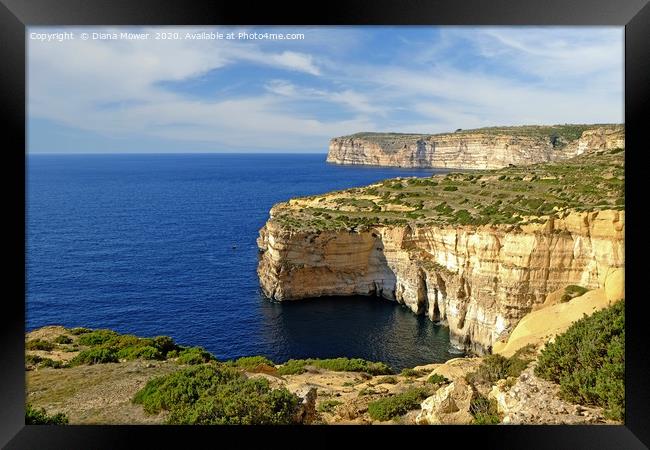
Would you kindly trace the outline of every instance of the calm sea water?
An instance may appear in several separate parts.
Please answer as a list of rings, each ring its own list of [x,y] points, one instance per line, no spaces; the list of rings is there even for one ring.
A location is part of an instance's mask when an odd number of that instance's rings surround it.
[[[27,159],[27,329],[58,323],[67,326],[104,327],[144,336],[169,335],[182,344],[203,346],[222,359],[262,354],[279,363],[291,358],[348,356],[384,361],[398,369],[424,363],[444,361],[451,357],[447,329],[384,299],[357,297],[314,299],[281,304],[268,301],[260,292],[256,271],[258,256],[256,239],[272,205],[287,198],[364,185],[393,176],[428,176],[433,171],[326,165],[324,155],[194,155],[30,155]]]

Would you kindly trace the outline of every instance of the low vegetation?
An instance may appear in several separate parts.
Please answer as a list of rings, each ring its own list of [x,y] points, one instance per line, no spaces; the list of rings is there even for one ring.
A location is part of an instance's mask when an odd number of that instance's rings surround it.
[[[470,403],[470,412],[474,418],[473,424],[480,425],[484,425],[497,424],[501,422],[501,419],[498,413],[497,405],[495,399],[489,399],[481,394],[477,394],[472,399]]]
[[[583,318],[576,322],[564,333],[556,337],[553,343],[548,343],[538,358],[538,364],[535,370],[536,375],[559,384],[561,396],[570,402],[604,407],[607,418],[623,421],[625,400],[624,379],[625,357],[625,314],[624,299],[609,307]]]
[[[51,415],[46,412],[44,408],[34,408],[31,404],[26,404],[25,421],[25,425],[61,425],[68,424],[68,419],[67,415],[63,413],[59,413]]]
[[[72,343],[72,338],[69,337],[65,335],[59,335],[54,339],[54,343],[61,344],[68,344]]]
[[[272,390],[267,379],[247,379],[240,370],[224,365],[212,363],[185,368],[171,374],[151,379],[144,388],[136,394],[133,400],[135,404],[141,404],[147,413],[156,414],[163,410],[169,412],[167,424],[201,424],[205,425],[226,424],[241,424],[245,425],[266,424],[290,424],[294,422],[295,411],[299,401],[298,397],[284,388]]]
[[[511,358],[507,358],[498,354],[492,354],[485,356],[476,371],[470,373],[465,376],[467,382],[471,384],[480,384],[487,385],[495,383],[496,381],[510,377],[517,378],[534,358],[534,346],[528,345],[516,351]]]
[[[54,349],[55,345],[53,343],[39,339],[34,339],[36,340],[31,340],[26,343],[26,349],[29,350],[40,350],[49,351],[53,349]]]
[[[613,149],[588,153],[563,161],[474,172],[453,172],[425,178],[404,178],[390,179],[365,187],[337,191],[322,195],[299,198],[275,206],[273,219],[287,229],[306,231],[341,230],[365,230],[379,226],[412,224],[416,226],[441,225],[506,225],[519,226],[543,223],[553,217],[558,218],[569,212],[595,211],[609,209],[624,209],[624,149]]]
[[[77,327],[70,329],[69,332],[74,335],[80,335],[82,334],[91,332],[92,330],[88,328],[80,327]]]
[[[431,390],[426,388],[411,388],[405,392],[376,400],[368,404],[368,413],[373,420],[383,421],[387,421],[404,414],[411,410],[419,409],[421,401],[432,394]]]
[[[364,372],[373,375],[393,374],[389,366],[381,362],[373,362],[358,358],[334,358],[332,359],[303,359],[297,360],[291,359],[278,368],[278,374],[283,375],[288,375],[304,373],[307,366],[311,366],[327,370],[350,372]]]
[[[228,363],[234,366],[245,370],[249,372],[275,372],[275,364],[269,359],[263,356],[251,356],[249,357],[242,357],[236,360]]]
[[[25,357],[25,364],[27,367],[36,368],[50,367],[55,368],[61,368],[66,365],[60,361],[53,360],[53,359],[32,354],[27,354]]]
[[[441,375],[433,373],[427,380],[428,383],[435,384],[446,384],[450,383],[450,380],[449,380],[445,377]]]
[[[110,363],[118,362],[117,351],[112,348],[92,348],[87,350],[82,351],[71,360],[69,364],[70,367],[86,364],[88,365]]]
[[[187,347],[176,344],[172,338],[167,336],[159,336],[152,338],[143,338],[129,334],[121,334],[109,329],[72,328],[65,330],[65,334],[60,334],[50,340],[40,339],[27,340],[26,350],[40,350],[47,351],[58,350],[77,353],[68,362],[55,360],[31,353],[27,353],[25,363],[28,368],[39,368],[43,367],[64,368],[86,365],[113,363],[121,361],[140,360],[163,360],[174,359],[178,364],[187,365],[200,364],[217,359],[212,354],[200,347]]]
[[[402,370],[401,375],[407,377],[420,377],[425,375],[428,373],[427,371],[417,370],[410,368],[406,368]]]
[[[325,412],[329,413],[333,411],[335,407],[341,404],[342,404],[342,402],[337,400],[332,399],[328,399],[323,401],[319,404],[317,408],[318,412]]]
[[[205,363],[216,359],[212,354],[201,347],[189,347],[181,350],[178,354],[176,362],[180,364],[194,365],[199,364]]]
[[[574,298],[582,295],[589,290],[581,286],[575,285],[568,285],[565,289],[563,294],[561,298],[561,302],[567,302]]]
[[[392,376],[387,376],[380,378],[377,383],[378,384],[397,384],[399,381],[396,377]]]

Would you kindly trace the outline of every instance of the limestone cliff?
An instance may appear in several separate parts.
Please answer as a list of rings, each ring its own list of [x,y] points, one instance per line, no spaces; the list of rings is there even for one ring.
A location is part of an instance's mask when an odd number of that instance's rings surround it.
[[[449,324],[452,343],[457,346],[479,352],[490,351],[494,342],[507,335],[521,318],[546,299],[547,294],[570,284],[578,284],[590,288],[599,288],[599,279],[610,267],[624,267],[624,211],[605,210],[597,212],[570,213],[564,217],[519,227],[511,226],[378,226],[366,231],[295,232],[285,230],[271,218],[261,232],[258,243],[262,253],[258,269],[262,289],[267,296],[279,300],[290,300],[327,295],[375,295],[407,305],[413,312]]]
[[[426,168],[493,169],[512,165],[522,165],[566,159],[590,151],[611,149],[624,146],[624,131],[622,125],[567,125],[550,127],[507,127],[470,130],[460,130],[455,133],[428,135],[388,133],[361,133],[331,139],[327,159],[331,163]]]
[[[378,296],[403,304],[413,311],[449,325],[452,344],[480,353],[491,350],[493,344],[506,338],[521,318],[544,304],[549,294],[573,284],[592,290],[601,287],[608,270],[624,267],[624,150],[619,148],[585,154],[562,162],[507,168],[475,174],[452,173],[430,177],[389,180],[370,186],[291,200],[274,206],[257,240],[261,253],[258,270],[261,287],[268,297],[281,301],[321,296],[352,295]]]

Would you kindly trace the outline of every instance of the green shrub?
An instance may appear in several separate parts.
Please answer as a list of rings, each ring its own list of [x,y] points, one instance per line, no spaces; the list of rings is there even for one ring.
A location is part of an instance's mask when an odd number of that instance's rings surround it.
[[[46,367],[59,368],[66,367],[65,363],[47,358],[41,357],[37,355],[27,354],[25,357],[25,362],[26,366]]]
[[[180,350],[178,358],[176,362],[179,364],[193,365],[205,363],[216,359],[212,354],[201,347],[191,347]]]
[[[581,296],[589,290],[581,286],[575,285],[569,285],[565,287],[564,293],[561,298],[561,303],[567,302],[572,299]]]
[[[133,399],[134,403],[141,404],[147,413],[154,414],[162,410],[169,411],[168,423],[173,424],[289,424],[293,422],[299,398],[285,389],[271,389],[267,379],[248,379],[238,370],[230,367],[207,364],[183,369],[171,374],[152,379]]]
[[[26,405],[25,420],[25,425],[57,425],[68,424],[68,419],[67,415],[63,413],[59,413],[52,415],[48,415],[44,408],[38,409],[34,408],[29,404]]]
[[[430,390],[423,388],[412,388],[402,393],[381,399],[368,403],[368,413],[373,420],[386,421],[391,419],[397,416],[401,416],[411,410],[419,408],[421,401],[430,395]]]
[[[101,329],[82,334],[79,338],[77,342],[81,345],[90,346],[97,346],[103,344],[119,335],[114,331],[106,329]]]
[[[173,351],[178,350],[178,346],[171,337],[167,336],[158,336],[153,338],[152,346],[158,349],[161,354],[165,357],[167,357],[169,352]]]
[[[479,394],[472,399],[470,403],[470,412],[474,417],[474,424],[481,425],[498,424],[501,420],[499,416],[496,401]]]
[[[466,380],[471,384],[489,384],[510,377],[518,377],[533,359],[532,355],[534,348],[532,345],[528,345],[515,352],[512,357],[508,358],[498,354],[492,354],[485,357],[475,372],[466,375]]]
[[[441,214],[445,215],[449,215],[453,213],[454,209],[445,202],[443,201],[434,208],[434,210]]]
[[[69,337],[65,335],[58,335],[54,340],[55,343],[60,344],[68,344],[72,343],[72,339]]]
[[[54,348],[54,344],[50,342],[44,340],[38,339],[33,339],[35,340],[28,341],[26,344],[26,349],[31,350],[40,350],[49,351],[53,349]]]
[[[153,360],[164,360],[170,352],[177,351],[178,347],[171,337],[165,336],[158,336],[154,338],[142,338],[129,334],[120,334],[114,331],[106,329],[93,330],[83,329],[72,329],[71,333],[81,335],[78,339],[78,344],[92,347],[89,350],[82,352],[71,361],[72,365],[87,364],[93,364],[107,362],[114,362],[119,359],[132,360],[136,359]]]
[[[554,342],[548,344],[540,354],[535,373],[542,378],[559,383],[561,396],[571,402],[604,407],[607,418],[624,420],[624,352],[625,336],[624,299],[609,307],[577,321],[562,334],[556,337]]]
[[[287,425],[293,423],[295,412],[299,399],[285,388],[271,389],[268,380],[258,378],[221,386],[213,394],[202,397],[191,407],[173,409],[170,414],[169,423],[176,424],[224,425]]]
[[[457,191],[458,189],[458,187],[456,186],[446,186],[442,189],[445,191]]]
[[[115,349],[107,348],[92,348],[87,350],[82,351],[78,354],[70,361],[69,366],[75,366],[85,364],[91,365],[96,364],[101,364],[105,363],[118,362],[118,357]]]
[[[427,380],[428,383],[435,384],[445,384],[450,383],[450,380],[449,380],[445,377],[441,375],[433,373]]]
[[[536,348],[534,344],[529,344],[517,350],[509,359],[508,376],[517,378],[521,373],[529,364],[529,363],[535,359],[535,352]]]
[[[171,410],[175,405],[190,404],[198,400],[200,394],[209,389],[212,385],[227,382],[231,379],[242,377],[241,373],[233,369],[218,369],[211,365],[199,365],[177,371],[171,374],[151,379],[134,397],[133,402],[142,405],[145,412],[155,414],[163,410]]]
[[[426,372],[420,370],[416,370],[411,368],[406,368],[402,370],[401,375],[407,377],[419,377],[425,374]]]
[[[492,354],[485,357],[477,369],[477,370],[466,375],[467,381],[471,384],[479,383],[484,384],[493,383],[508,376],[508,359],[498,354]]]
[[[331,359],[314,359],[290,360],[283,364],[278,370],[279,375],[287,375],[304,373],[306,371],[305,366],[309,365],[328,370],[350,372],[363,372],[375,375],[391,374],[392,370],[385,363],[379,362],[373,362],[358,358],[333,358]]]
[[[118,358],[130,360],[136,359],[157,360],[163,360],[167,358],[168,353],[179,348],[171,338],[167,336],[158,336],[154,338],[141,338],[137,336],[129,334],[122,335],[105,330],[98,330],[102,333],[93,332],[82,336],[79,340],[84,342],[95,343],[94,347],[110,348],[118,352]]]
[[[137,336],[129,334],[120,335],[116,333],[114,336],[110,337],[104,341],[99,345],[106,348],[112,348],[116,350],[121,350],[129,348],[139,347],[144,346],[153,346],[153,339],[147,338],[141,338]]]
[[[274,368],[274,363],[266,357],[262,356],[252,356],[248,357],[242,357],[231,363],[236,367],[252,372],[265,369],[264,368],[270,367]]]
[[[340,405],[343,402],[336,400],[332,399],[328,399],[321,402],[318,406],[317,410],[320,412],[332,412],[336,406]]]
[[[39,367],[49,367],[57,369],[60,368],[67,367],[67,365],[61,361],[56,361],[49,358],[42,358],[41,363],[40,361]]]
[[[151,346],[130,346],[121,349],[117,353],[118,359],[135,360],[135,359],[154,360],[161,360],[165,358],[158,348]]]
[[[305,367],[307,364],[307,360],[298,360],[290,359],[278,368],[278,375],[291,375],[304,373],[306,371]]]
[[[79,335],[92,332],[92,330],[88,328],[81,327],[78,327],[67,330],[72,334],[75,335]]]
[[[397,384],[399,381],[396,377],[392,376],[387,376],[380,378],[378,381],[379,384],[385,383],[386,384]]]
[[[26,354],[25,357],[25,364],[28,365],[36,365],[41,362],[43,358],[37,355],[30,354]]]
[[[370,387],[364,387],[358,392],[358,396],[360,397],[363,396],[375,394],[378,392],[376,391]]]
[[[473,217],[467,210],[463,209],[464,210],[458,210],[454,213],[454,217],[456,221],[462,224],[468,224],[472,223],[474,218]]]

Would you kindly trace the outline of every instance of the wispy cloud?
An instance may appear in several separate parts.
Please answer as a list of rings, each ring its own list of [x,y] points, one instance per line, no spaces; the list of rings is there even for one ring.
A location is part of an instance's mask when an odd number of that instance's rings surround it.
[[[302,87],[296,85],[286,80],[271,80],[265,87],[271,93],[294,100],[313,100],[332,103],[339,104],[351,111],[368,114],[376,114],[381,116],[385,116],[385,110],[379,106],[375,105],[373,99],[366,95],[351,89],[346,89],[338,91],[332,90],[326,90]]]

